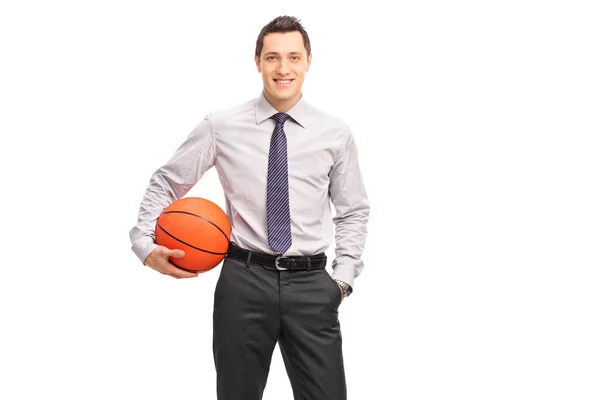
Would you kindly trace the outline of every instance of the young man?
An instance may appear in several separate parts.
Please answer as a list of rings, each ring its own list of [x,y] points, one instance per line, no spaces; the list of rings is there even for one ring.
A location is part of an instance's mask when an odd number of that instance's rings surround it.
[[[273,350],[278,342],[296,400],[346,400],[346,388],[338,307],[351,292],[355,279],[363,269],[361,258],[365,243],[370,208],[359,168],[356,145],[349,127],[338,119],[309,105],[302,96],[302,85],[312,59],[309,37],[297,18],[283,16],[273,20],[262,29],[257,40],[255,62],[265,84],[259,97],[229,110],[210,114],[197,126],[168,162],[154,173],[140,207],[138,223],[130,232],[133,250],[144,264],[164,274],[177,278],[190,278],[198,275],[177,268],[168,261],[169,256],[182,257],[184,251],[157,246],[154,242],[154,229],[157,217],[167,205],[184,196],[211,166],[216,168],[225,194],[227,213],[232,225],[231,244],[215,289],[213,323],[213,346],[217,380],[218,400],[261,399],[265,387]],[[335,226],[336,256],[332,262],[333,276],[327,273],[324,251],[330,246],[334,222]],[[334,205],[337,214],[332,219],[330,202]]]

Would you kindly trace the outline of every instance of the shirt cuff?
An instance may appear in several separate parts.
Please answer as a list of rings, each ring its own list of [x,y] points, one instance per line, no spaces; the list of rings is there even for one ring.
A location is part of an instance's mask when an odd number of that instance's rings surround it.
[[[132,249],[135,254],[143,264],[147,257],[158,245],[154,243],[153,237],[145,236],[135,241],[132,245]]]
[[[354,290],[354,268],[350,266],[346,266],[338,265],[333,270],[332,277],[334,280],[336,279],[346,283]]]

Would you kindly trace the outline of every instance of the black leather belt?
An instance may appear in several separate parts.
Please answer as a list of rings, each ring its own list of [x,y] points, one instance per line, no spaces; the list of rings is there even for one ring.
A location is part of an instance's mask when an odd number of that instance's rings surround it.
[[[241,248],[230,242],[227,256],[240,261],[244,262],[247,266],[251,263],[260,264],[278,270],[307,270],[307,271],[326,268],[327,256],[323,253],[311,256],[277,256],[259,252],[255,252]]]

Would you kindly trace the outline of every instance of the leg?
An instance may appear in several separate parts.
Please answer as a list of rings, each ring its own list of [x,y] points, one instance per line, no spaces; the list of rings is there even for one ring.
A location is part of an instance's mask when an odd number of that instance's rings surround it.
[[[284,271],[281,276],[282,313],[279,343],[285,365],[293,390],[295,400],[346,400],[346,386],[342,352],[342,340],[338,314],[338,307],[341,300],[341,290],[325,269],[309,271]]]
[[[217,376],[217,400],[261,400],[266,384],[272,355],[276,343],[279,327],[278,278],[276,273],[254,266],[247,267],[241,262],[226,257],[215,290],[213,321],[213,351]]]

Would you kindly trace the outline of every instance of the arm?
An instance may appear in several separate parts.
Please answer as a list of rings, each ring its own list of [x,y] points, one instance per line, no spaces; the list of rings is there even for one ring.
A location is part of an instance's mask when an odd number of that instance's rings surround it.
[[[364,248],[367,235],[367,223],[369,218],[370,206],[359,167],[357,147],[351,132],[350,131],[341,148],[337,159],[330,172],[330,182],[329,189],[331,201],[337,213],[333,219],[335,226],[335,257],[332,263],[333,273],[331,278],[347,283],[352,288],[354,284],[354,279],[359,276],[363,268],[363,262],[361,258]]]
[[[209,116],[199,123],[168,161],[153,174],[142,200],[138,215],[138,222],[129,232],[133,252],[143,264],[149,254],[158,247],[155,243],[155,228],[157,219],[164,208],[182,197],[198,182],[205,172],[214,165],[215,151],[215,145]]]

